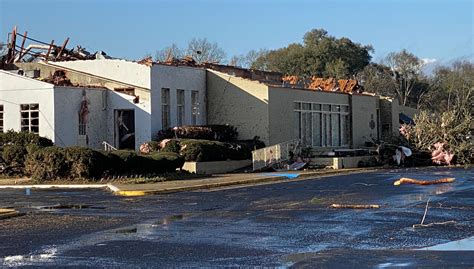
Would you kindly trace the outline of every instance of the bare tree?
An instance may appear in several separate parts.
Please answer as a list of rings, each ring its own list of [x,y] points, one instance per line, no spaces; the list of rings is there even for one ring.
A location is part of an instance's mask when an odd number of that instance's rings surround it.
[[[402,104],[406,106],[408,99],[414,88],[415,84],[419,78],[421,73],[422,61],[418,57],[411,53],[405,50],[400,51],[402,52],[393,52],[388,54],[384,61],[387,66],[389,66],[392,72],[394,87],[399,97]]]
[[[262,56],[269,52],[265,49],[260,49],[258,50],[251,50],[246,54],[236,55],[231,58],[229,62],[229,65],[237,66],[239,67],[257,69],[261,69],[257,62],[257,59]]]
[[[217,43],[212,43],[205,38],[193,38],[188,45],[187,53],[185,54],[192,56],[194,60],[198,63],[209,62],[222,62],[226,58],[226,54],[223,49],[219,47]]]
[[[157,61],[163,62],[172,58],[180,58],[184,57],[185,53],[183,49],[179,48],[177,44],[173,43],[172,45],[161,49],[156,51],[154,60]]]

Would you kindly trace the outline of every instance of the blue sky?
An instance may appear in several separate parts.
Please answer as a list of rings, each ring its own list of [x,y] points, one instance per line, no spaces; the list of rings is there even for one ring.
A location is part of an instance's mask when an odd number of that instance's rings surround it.
[[[389,52],[407,49],[421,58],[449,61],[460,57],[474,59],[474,25],[473,21],[474,7],[473,0],[371,0],[281,1],[235,0],[231,1],[217,0],[177,0],[171,1],[131,0],[76,1],[70,0],[0,0],[1,41],[5,43],[7,34],[16,24],[20,32],[28,31],[29,36],[48,42],[54,39],[56,43],[62,43],[67,36],[71,38],[70,44],[75,45],[80,44],[91,51],[102,50],[115,57],[138,59],[148,53],[154,54],[155,50],[175,43],[184,48],[188,41],[194,37],[206,37],[211,41],[216,42],[225,50],[228,56],[245,53],[250,50],[259,48],[276,49],[302,40],[304,33],[314,28],[323,28],[335,37],[347,37],[356,42],[370,44],[374,47],[373,61],[378,61]]]

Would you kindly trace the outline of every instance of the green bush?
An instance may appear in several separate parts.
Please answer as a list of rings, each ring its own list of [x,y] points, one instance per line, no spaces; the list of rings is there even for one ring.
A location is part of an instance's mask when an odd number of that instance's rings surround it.
[[[57,147],[45,147],[47,148],[42,148],[28,155],[25,164],[25,172],[30,175],[34,179],[40,181],[45,181],[57,179],[62,178],[69,178],[69,166],[66,160],[64,149]]]
[[[87,148],[81,147],[69,147],[64,149],[64,155],[69,167],[69,177],[73,178],[90,179],[94,179],[101,178],[103,174],[106,167],[105,166],[107,163],[107,159],[105,155],[98,151]]]
[[[166,143],[165,147],[164,147],[159,151],[162,152],[168,152],[179,153],[181,148],[180,143],[178,140],[170,140],[170,141]]]
[[[16,132],[12,130],[2,133],[0,131],[0,146],[3,145],[10,145],[8,144],[18,145],[26,147],[28,144],[32,144],[36,145],[40,147],[46,147],[53,146],[53,142],[49,139],[44,137],[42,137],[37,134],[25,132]]]
[[[172,172],[179,168],[180,170],[184,164],[185,161],[183,157],[176,153],[168,152],[158,152],[160,153],[155,153],[148,156],[152,161],[152,167],[151,172],[154,173],[159,173]]]
[[[242,160],[251,158],[251,149],[245,144],[219,142],[217,141],[201,140],[187,139],[185,140],[174,140],[168,143],[166,147],[161,151],[169,151],[174,150],[175,153],[179,147],[179,154],[183,156],[186,161],[193,161],[202,162],[211,161]]]
[[[200,126],[196,125],[190,126],[180,126],[160,131],[157,136],[158,140],[178,138],[192,139],[214,140],[227,142],[228,141],[233,141],[237,138],[238,134],[237,130],[235,127],[228,125],[204,125]]]
[[[112,164],[112,171],[119,174],[128,173],[139,173],[143,172],[148,165],[148,160],[144,156],[138,155],[135,151],[125,150],[116,150],[118,151],[113,151],[109,154],[117,156],[119,159],[118,163]]]
[[[25,160],[27,155],[27,150],[24,146],[16,145],[6,145],[3,147],[2,158],[6,166],[5,173],[9,175],[22,174],[24,173]]]

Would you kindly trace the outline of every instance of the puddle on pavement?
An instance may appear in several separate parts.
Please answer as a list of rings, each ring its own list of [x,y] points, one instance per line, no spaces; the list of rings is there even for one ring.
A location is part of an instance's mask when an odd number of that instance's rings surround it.
[[[433,246],[420,249],[420,250],[424,250],[445,251],[474,251],[474,235],[473,237],[467,238],[460,240],[450,242]]]
[[[183,220],[184,219],[184,215],[182,214],[178,214],[180,215],[173,215],[165,217],[162,221],[156,222],[152,225],[155,225],[153,226],[166,225],[164,226],[169,225],[174,222],[177,221]]]

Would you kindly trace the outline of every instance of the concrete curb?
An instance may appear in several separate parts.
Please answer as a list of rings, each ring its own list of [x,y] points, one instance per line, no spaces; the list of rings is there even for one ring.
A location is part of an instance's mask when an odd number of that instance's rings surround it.
[[[354,174],[368,172],[374,172],[381,169],[357,168],[359,169],[350,169],[342,171],[340,170],[332,170],[330,171],[305,173],[296,178],[290,179],[283,176],[271,176],[260,178],[243,180],[239,180],[223,182],[214,182],[206,184],[187,186],[183,186],[172,188],[154,189],[132,190],[126,190],[126,188],[120,188],[112,184],[108,184],[108,188],[115,194],[122,196],[140,196],[158,194],[163,194],[197,190],[218,188],[242,185],[242,187],[250,187],[254,184],[267,183],[274,183],[295,182],[329,176],[340,175]]]
[[[82,189],[101,188],[105,188],[109,186],[105,184],[76,184],[72,185],[60,184],[45,184],[43,185],[0,185],[0,189],[48,189],[52,188],[69,189]]]

